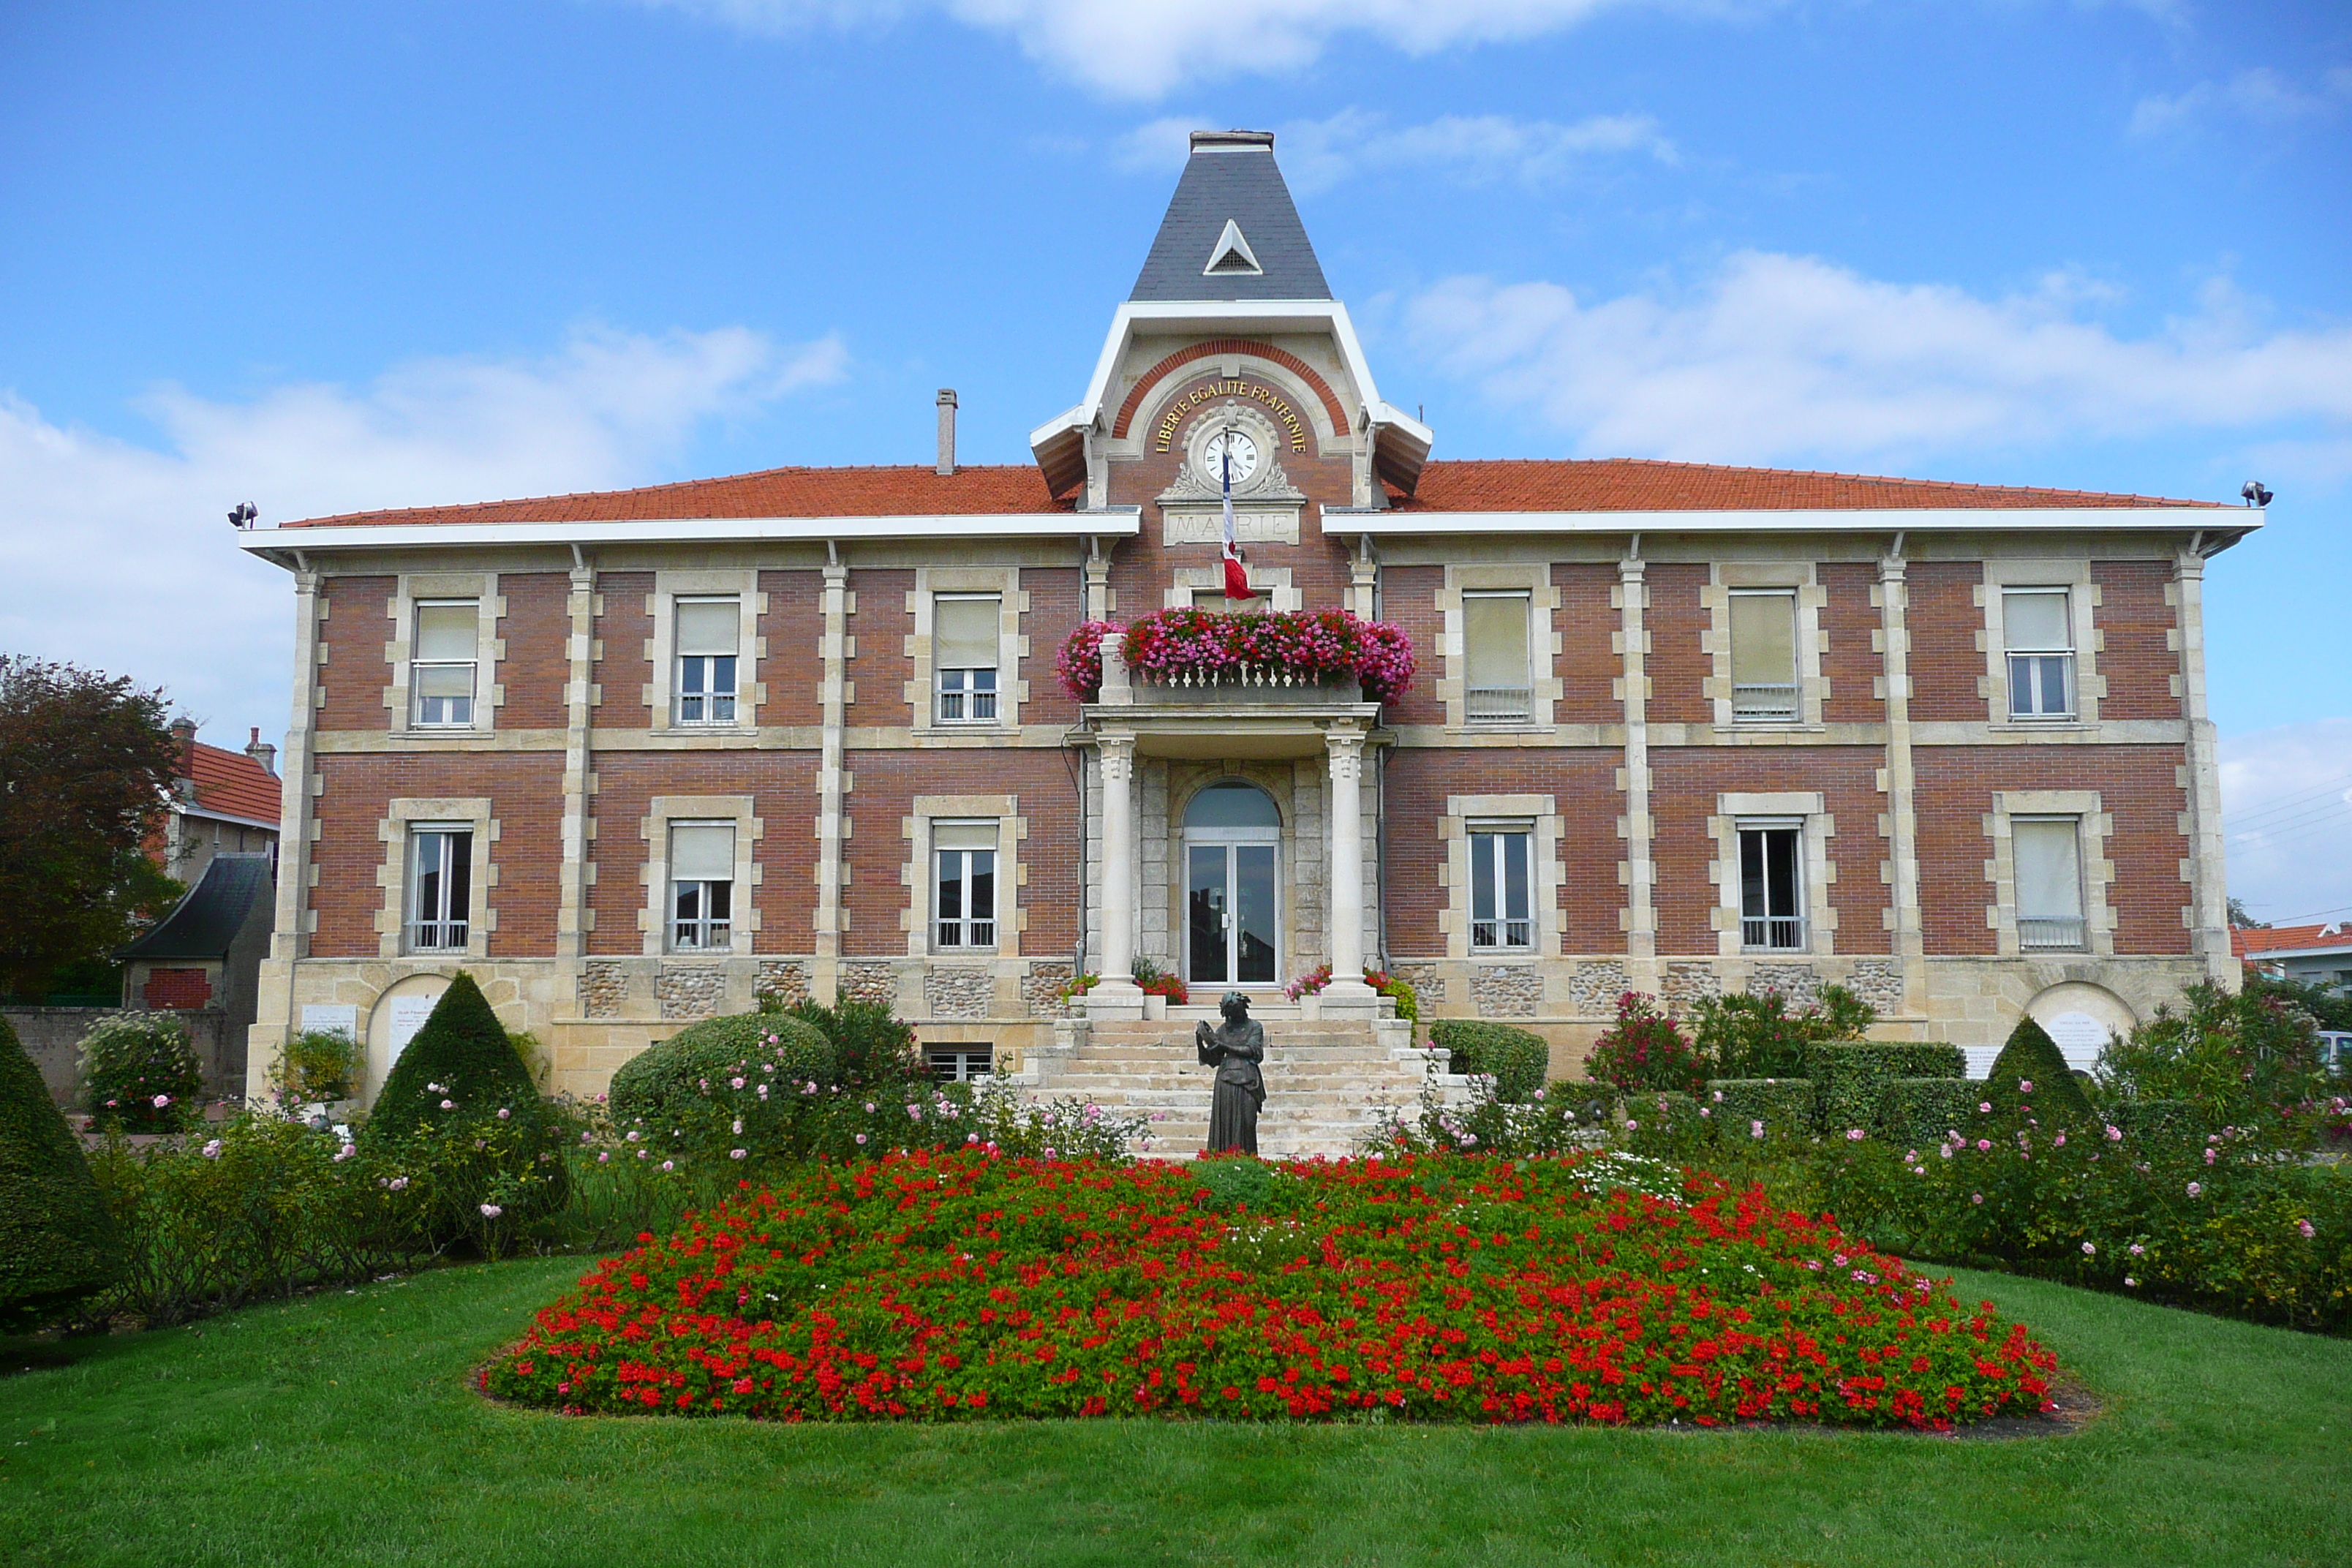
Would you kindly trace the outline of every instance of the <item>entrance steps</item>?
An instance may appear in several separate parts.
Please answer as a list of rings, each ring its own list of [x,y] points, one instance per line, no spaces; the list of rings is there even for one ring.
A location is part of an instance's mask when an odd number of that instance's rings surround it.
[[[1265,1030],[1265,1103],[1258,1118],[1258,1152],[1269,1159],[1358,1156],[1391,1110],[1412,1116],[1433,1073],[1444,1074],[1447,1052],[1413,1046],[1412,1025],[1395,1019],[1309,1019],[1259,1016]],[[1054,1046],[1034,1052],[1022,1076],[1028,1092],[1038,1100],[1076,1096],[1114,1115],[1150,1117],[1148,1146],[1135,1152],[1167,1158],[1188,1158],[1204,1147],[1209,1120],[1214,1070],[1199,1063],[1192,1018],[1147,1021],[1075,1020],[1058,1024]],[[1448,1100],[1462,1098],[1462,1079],[1436,1079]]]

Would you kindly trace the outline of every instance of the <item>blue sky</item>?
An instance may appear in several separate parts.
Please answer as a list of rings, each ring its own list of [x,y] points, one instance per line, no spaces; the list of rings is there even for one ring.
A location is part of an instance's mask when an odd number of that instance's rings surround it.
[[[934,387],[960,388],[968,459],[1024,461],[1026,431],[1074,401],[1158,221],[1190,125],[1271,127],[1328,276],[1356,313],[1389,399],[1425,406],[1443,456],[1656,456],[2230,499],[2252,476],[2279,492],[2267,534],[2216,561],[2210,580],[2212,698],[2229,756],[2234,888],[2282,918],[2352,905],[2352,668],[2343,651],[2352,534],[2352,16],[2339,7],[1999,0],[1900,5],[1483,0],[1109,6],[1063,0],[712,0],[373,5],[18,5],[0,16],[0,431],[1,645],[165,681],[218,739],[284,726],[287,595],[276,574],[234,557],[222,511],[252,498],[266,516],[619,485],[789,463],[918,461],[927,454]]]

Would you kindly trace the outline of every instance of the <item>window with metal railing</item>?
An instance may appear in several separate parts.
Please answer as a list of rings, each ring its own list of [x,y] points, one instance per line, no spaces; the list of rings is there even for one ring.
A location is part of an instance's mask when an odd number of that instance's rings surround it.
[[[1529,823],[1472,823],[1468,833],[1471,858],[1471,946],[1477,951],[1524,951],[1533,947],[1531,826]]]
[[[1802,825],[1799,822],[1742,822],[1738,829],[1739,854],[1742,949],[1761,952],[1797,952],[1807,946],[1802,862]]]
[[[2087,945],[2079,846],[2080,818],[2062,817],[2012,818],[2011,826],[2019,944],[2023,951],[2084,951]]]
[[[470,936],[471,826],[415,825],[410,830],[406,949],[412,952],[465,952]]]
[[[995,595],[939,595],[933,603],[933,664],[935,674],[937,721],[943,724],[992,724],[998,721],[1001,598]]]
[[[995,820],[934,822],[932,828],[935,868],[934,947],[940,952],[993,949],[997,943],[996,868],[999,825]]]
[[[1472,722],[1523,721],[1531,716],[1531,595],[1526,592],[1472,592],[1463,595],[1465,660],[1465,718]]]
[[[1793,589],[1734,589],[1729,595],[1733,718],[1736,722],[1792,722],[1800,713],[1796,651],[1796,595]]]
[[[736,824],[723,823],[672,823],[669,832],[670,917],[668,922],[669,948],[675,952],[726,952],[732,948],[732,893],[735,879]]]
[[[2071,719],[2076,711],[2075,662],[2069,591],[2063,587],[2006,589],[2002,595],[2003,635],[2007,659],[2010,717],[2013,719]]]
[[[676,722],[681,726],[734,725],[737,721],[740,641],[740,601],[730,598],[679,599],[676,605]]]

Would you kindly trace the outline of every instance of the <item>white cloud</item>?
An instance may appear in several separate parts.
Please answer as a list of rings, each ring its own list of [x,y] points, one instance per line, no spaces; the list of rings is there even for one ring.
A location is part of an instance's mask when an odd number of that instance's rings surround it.
[[[2352,328],[2263,331],[2252,305],[2220,281],[2209,287],[2198,310],[2146,337],[2124,338],[2078,314],[2078,301],[2099,292],[2062,273],[2032,292],[1989,300],[1949,286],[1879,282],[1818,258],[1748,251],[1734,256],[1696,289],[1656,289],[1589,304],[1553,282],[1502,284],[1477,276],[1446,279],[1409,302],[1403,318],[1410,341],[1443,370],[1468,380],[1493,402],[1531,409],[1588,454],[1756,462],[1897,458],[1997,444],[2036,445],[2076,436],[2134,437],[2178,429],[2243,429],[2290,419],[2321,432],[2315,465],[2352,452]]]
[[[1401,170],[1444,172],[1469,184],[1510,181],[1534,186],[1554,184],[1607,157],[1634,155],[1670,164],[1679,162],[1678,152],[1652,116],[1628,113],[1589,117],[1568,124],[1497,116],[1444,116],[1417,124],[1391,128],[1379,113],[1350,108],[1323,120],[1291,121],[1276,128],[1286,181],[1298,194],[1314,194],[1360,175]],[[1200,117],[1164,116],[1135,128],[1114,142],[1111,160],[1123,173],[1171,172],[1181,166],[1188,153],[1190,132],[1212,122]]]
[[[251,499],[266,524],[346,510],[569,491],[646,482],[702,423],[842,375],[847,354],[836,338],[786,347],[743,328],[656,337],[583,331],[554,355],[531,361],[428,360],[396,368],[362,389],[316,384],[282,386],[247,403],[214,402],[166,386],[143,401],[166,438],[160,448],[58,426],[19,398],[0,392],[0,491],[9,495],[9,526],[0,532],[0,648],[81,663],[169,688],[171,698],[207,722],[206,739],[242,743],[242,726],[258,724],[274,739],[288,710],[289,601],[283,573],[245,557],[224,517],[230,505]]]
[[[2284,726],[2225,740],[2220,749],[2230,893],[2244,901],[2256,919],[2293,923],[2352,906],[2352,719],[2340,718]]]
[[[639,0],[642,5],[692,13],[743,30],[779,37],[818,26],[843,28],[892,22],[918,9],[937,9],[971,26],[1011,35],[1029,56],[1050,69],[1113,96],[1156,100],[1182,83],[1247,73],[1277,74],[1310,65],[1342,34],[1361,33],[1417,58],[1460,46],[1525,39],[1569,28],[1605,10],[1638,5],[1683,11],[1756,10],[1772,0],[1288,0],[1276,6],[1245,0],[1198,0],[1181,5],[1141,5],[1109,0]]]
[[[2222,82],[2202,81],[2173,95],[2156,94],[2144,98],[2135,107],[2128,129],[2133,135],[2147,137],[2181,130],[2216,111],[2232,115],[2273,128],[2324,118],[2334,110],[2327,95],[2352,95],[2352,69],[2338,68],[2326,73],[2323,90],[2309,90],[2270,68],[2251,68],[2238,71]]]

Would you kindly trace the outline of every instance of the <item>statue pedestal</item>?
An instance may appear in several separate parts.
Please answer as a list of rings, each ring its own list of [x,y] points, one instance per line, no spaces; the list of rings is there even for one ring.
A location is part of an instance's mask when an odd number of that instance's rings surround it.
[[[1146,995],[1132,980],[1106,978],[1087,992],[1084,997],[1085,1016],[1092,1020],[1139,1021],[1146,1016]]]
[[[1377,1018],[1380,1015],[1381,995],[1361,979],[1333,979],[1315,998],[1318,1016],[1325,1018]]]

